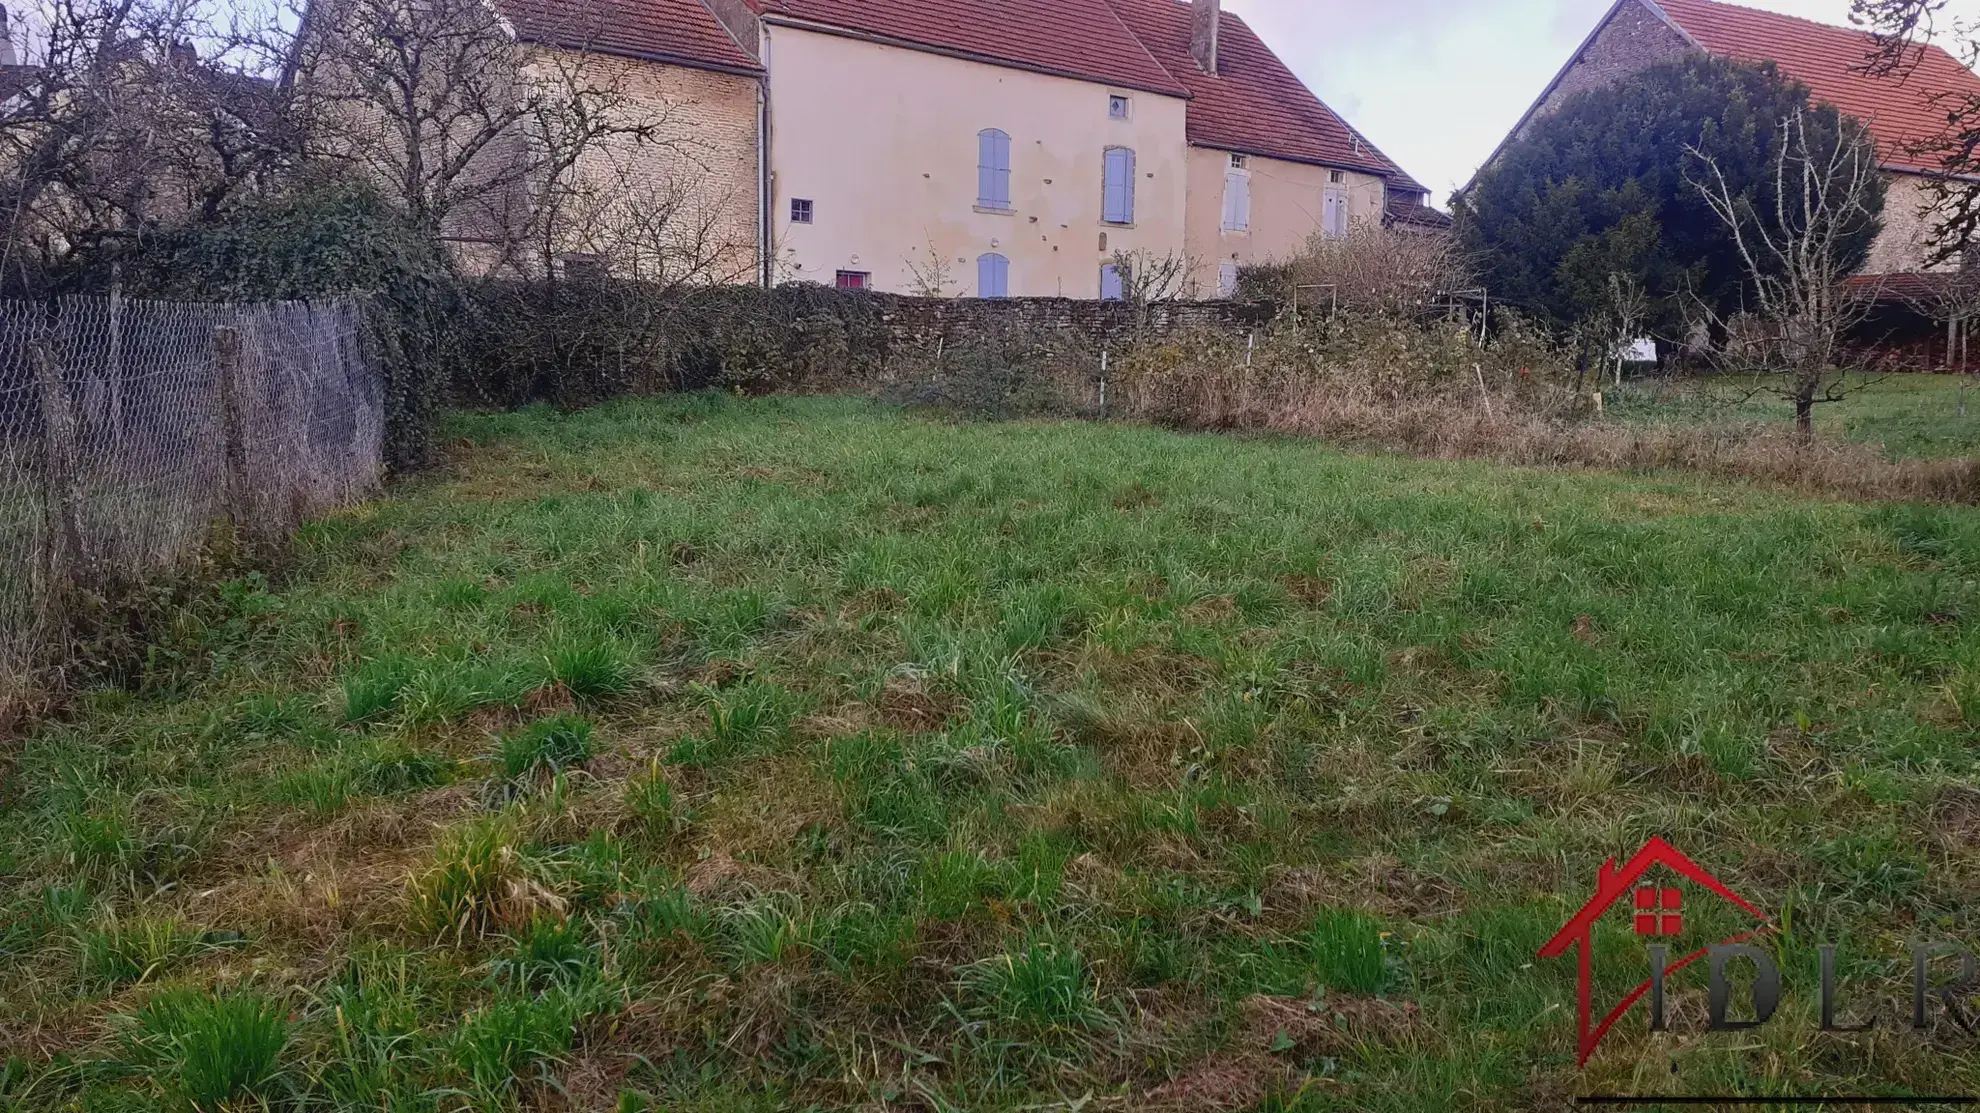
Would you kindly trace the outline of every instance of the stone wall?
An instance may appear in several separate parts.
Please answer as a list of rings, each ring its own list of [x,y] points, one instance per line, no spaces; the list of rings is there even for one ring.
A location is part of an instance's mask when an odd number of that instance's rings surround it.
[[[1863,273],[1874,275],[1926,271],[1948,272],[1958,270],[1957,262],[1927,265],[1935,241],[1936,203],[1926,179],[1918,175],[1887,173],[1888,188],[1883,216],[1884,226],[1863,267]]]
[[[758,136],[758,79],[752,76],[597,54],[582,57],[566,51],[542,50],[533,63],[546,74],[573,68],[594,85],[616,90],[623,122],[647,124],[652,132],[643,142],[622,136],[589,153],[579,168],[590,190],[586,197],[569,205],[570,253],[604,255],[627,277],[640,277],[655,267],[693,270],[703,282],[747,282],[756,277],[759,257]],[[665,259],[652,251],[663,244]]]
[[[865,295],[875,307],[890,339],[896,344],[929,345],[939,340],[950,347],[993,332],[1015,330],[1069,334],[1100,344],[1119,339],[1136,328],[1137,310],[1123,302],[1059,298],[945,299],[874,293]],[[1185,301],[1147,306],[1146,326],[1158,335],[1198,329],[1241,331],[1262,327],[1270,322],[1277,308],[1267,304],[1222,301]]]
[[[1269,324],[1277,311],[1270,302],[1185,301],[1136,307],[1122,302],[1058,298],[942,299],[794,283],[767,290],[757,286],[657,286],[600,276],[557,284],[511,278],[477,283],[454,394],[468,404],[506,406],[541,400],[580,405],[622,395],[711,388],[758,392],[877,380],[899,361],[912,365],[935,355],[972,353],[982,365],[1019,362],[1057,346],[1123,350],[1132,340],[1207,329],[1238,337]]]

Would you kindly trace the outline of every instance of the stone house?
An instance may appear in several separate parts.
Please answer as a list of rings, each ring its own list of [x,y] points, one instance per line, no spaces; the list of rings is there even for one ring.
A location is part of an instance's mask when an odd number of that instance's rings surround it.
[[[767,133],[763,68],[754,54],[754,19],[737,3],[697,0],[492,0],[493,6],[520,41],[535,47],[528,64],[541,74],[563,64],[586,66],[593,82],[613,88],[622,98],[618,110],[655,125],[649,143],[617,141],[594,153],[582,171],[595,180],[608,179],[623,204],[648,210],[669,209],[673,237],[694,237],[692,248],[709,281],[755,280],[764,272],[762,142]],[[583,255],[596,244],[571,244],[572,255]]]
[[[1210,296],[1233,287],[1238,266],[1289,256],[1316,232],[1343,234],[1356,221],[1441,230],[1449,219],[1428,206],[1428,192],[1305,88],[1241,19],[1208,0],[491,0],[521,40],[555,51],[579,50],[622,66],[679,141],[625,155],[656,180],[691,183],[751,244],[755,279],[966,296],[1118,297],[1129,286],[1111,264],[1116,252],[1187,263],[1185,291]],[[579,33],[571,13],[580,2],[588,14]]]
[[[1861,284],[1893,301],[1881,325],[1897,339],[1916,331],[1920,322],[1903,320],[1916,292],[1930,288],[1929,272],[1949,269],[1931,264],[1933,203],[1927,189],[1940,161],[1931,151],[1944,129],[1948,106],[1980,95],[1980,76],[1937,45],[1919,48],[1913,65],[1901,75],[1873,75],[1864,68],[1878,47],[1867,32],[1710,0],[1617,0],[1507,137],[1508,144],[1579,92],[1609,85],[1651,66],[1703,53],[1741,62],[1773,62],[1782,74],[1808,86],[1816,98],[1862,120],[1871,132],[1889,185],[1882,233],[1867,259]]]

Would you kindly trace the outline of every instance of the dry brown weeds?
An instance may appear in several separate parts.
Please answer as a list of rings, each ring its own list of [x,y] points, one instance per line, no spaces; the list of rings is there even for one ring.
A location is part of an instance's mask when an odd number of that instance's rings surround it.
[[[1339,389],[1334,379],[1244,381],[1241,374],[1174,375],[1119,391],[1120,415],[1182,428],[1280,433],[1317,437],[1432,459],[1479,460],[1522,466],[1573,466],[1631,470],[1683,470],[1820,494],[1859,499],[1915,499],[1967,504],[1980,503],[1980,462],[1969,460],[1886,460],[1874,446],[1820,440],[1804,446],[1790,432],[1747,424],[1643,425],[1591,420],[1560,407],[1535,410],[1506,395],[1490,410],[1458,393],[1407,399]]]

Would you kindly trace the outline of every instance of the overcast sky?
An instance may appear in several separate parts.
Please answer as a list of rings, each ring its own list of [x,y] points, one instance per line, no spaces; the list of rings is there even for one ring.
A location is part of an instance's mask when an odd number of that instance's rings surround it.
[[[1240,14],[1318,95],[1432,191],[1433,201],[1442,207],[1452,190],[1465,183],[1611,6],[1612,0],[1224,0],[1226,9]],[[1850,0],[1741,0],[1749,6],[1840,24],[1846,23]],[[1980,0],[1951,0],[1959,16],[1980,15]]]

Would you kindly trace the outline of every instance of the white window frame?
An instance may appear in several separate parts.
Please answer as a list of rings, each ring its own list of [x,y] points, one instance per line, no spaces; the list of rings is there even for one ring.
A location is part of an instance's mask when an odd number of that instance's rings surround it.
[[[1132,120],[1132,98],[1125,94],[1113,93],[1109,94],[1108,113],[1110,119],[1124,121]]]

